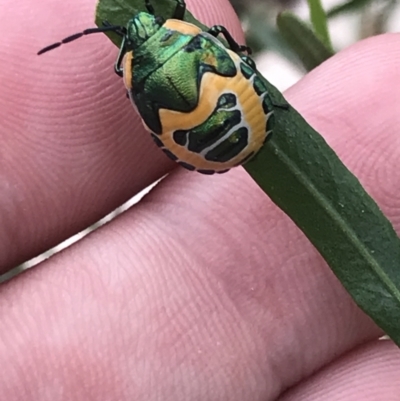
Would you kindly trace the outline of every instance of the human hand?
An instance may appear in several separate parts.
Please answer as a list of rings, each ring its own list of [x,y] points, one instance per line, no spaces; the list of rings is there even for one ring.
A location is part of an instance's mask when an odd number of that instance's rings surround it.
[[[146,134],[127,99],[121,80],[112,73],[117,50],[103,35],[94,35],[37,58],[39,48],[92,25],[94,5],[92,0],[64,2],[42,1],[31,11],[31,1],[22,0],[17,8],[11,0],[3,0],[9,16],[2,21],[5,45],[1,46],[0,149],[2,195],[0,199],[0,267],[3,272],[88,226],[165,173],[175,170],[141,202],[112,222],[62,253],[2,286],[0,301],[1,324],[0,361],[4,368],[0,380],[0,399],[9,401],[50,400],[230,400],[396,400],[400,391],[398,350],[388,341],[376,341],[382,332],[357,308],[316,251],[294,224],[273,204],[241,168],[211,177],[185,171],[169,161]],[[358,44],[327,61],[284,95],[326,139],[365,186],[399,230],[399,132],[400,35],[384,35]],[[239,24],[227,1],[188,1],[188,7],[204,24],[223,23],[242,44]]]

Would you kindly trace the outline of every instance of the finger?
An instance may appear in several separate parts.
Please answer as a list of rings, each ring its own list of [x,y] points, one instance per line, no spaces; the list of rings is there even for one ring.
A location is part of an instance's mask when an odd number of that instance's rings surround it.
[[[339,359],[322,370],[303,383],[288,391],[279,401],[318,401],[322,399],[328,401],[375,401],[379,400],[396,401],[400,392],[400,366],[398,349],[391,341],[376,341],[358,349]]]
[[[33,14],[29,0],[22,0],[16,8],[11,0],[6,0],[3,6],[9,10],[8,16],[2,23],[3,41],[8,44],[0,49],[0,80],[3,84],[0,96],[1,179],[0,220],[0,272],[48,249],[98,220],[175,166],[152,142],[148,133],[144,131],[139,119],[126,97],[122,81],[112,72],[118,49],[103,35],[93,35],[81,39],[39,57],[35,54],[40,48],[93,25],[94,0],[59,2],[45,0],[37,4]],[[242,39],[239,23],[227,1],[211,1],[193,0],[187,3],[197,16],[207,23],[224,22],[238,39]]]

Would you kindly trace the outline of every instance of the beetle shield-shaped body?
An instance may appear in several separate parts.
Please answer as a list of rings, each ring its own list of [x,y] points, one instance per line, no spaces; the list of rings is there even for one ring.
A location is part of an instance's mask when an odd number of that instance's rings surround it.
[[[128,26],[127,39],[127,52],[124,63],[124,81],[130,97],[157,144],[173,159],[187,168],[205,173],[223,172],[250,159],[262,146],[270,130],[272,104],[262,81],[253,67],[254,64],[246,62],[246,57],[242,57],[224,46],[221,42],[210,34],[191,24],[178,20],[172,19],[165,21],[146,13],[140,13],[133,18]]]

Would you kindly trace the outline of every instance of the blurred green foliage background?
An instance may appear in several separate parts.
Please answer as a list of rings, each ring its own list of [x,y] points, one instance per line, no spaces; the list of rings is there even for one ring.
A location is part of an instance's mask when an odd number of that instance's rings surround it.
[[[242,20],[247,39],[247,43],[253,50],[255,54],[265,51],[275,51],[301,68],[311,69],[300,61],[297,49],[298,43],[290,43],[281,28],[277,26],[277,19],[281,14],[289,12],[311,27],[318,36],[319,32],[316,28],[317,24],[327,25],[334,51],[339,50],[350,43],[336,38],[347,33],[347,37],[353,42],[375,35],[390,31],[400,31],[400,13],[399,0],[274,0],[230,0],[234,8]],[[312,16],[314,7],[320,7],[324,12],[318,12]]]

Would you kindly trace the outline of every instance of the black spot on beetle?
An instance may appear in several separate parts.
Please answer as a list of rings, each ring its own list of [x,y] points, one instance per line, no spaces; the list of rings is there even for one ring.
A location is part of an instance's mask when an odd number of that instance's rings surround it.
[[[162,148],[163,151],[168,157],[174,161],[177,161],[178,159],[171,151],[165,148]]]
[[[177,162],[183,167],[191,171],[194,171],[195,169],[195,167],[187,163],[181,161]]]
[[[240,66],[241,72],[246,79],[249,79],[254,73],[254,72],[251,67],[243,63],[240,63]]]
[[[202,49],[202,41],[200,36],[196,34],[184,48],[185,51],[189,53]]]
[[[253,81],[253,86],[256,92],[259,96],[267,92],[267,88],[266,87],[262,81],[258,76],[256,76]]]
[[[271,112],[270,105],[268,104],[268,100],[266,95],[263,100],[262,106],[263,108],[264,113],[267,114],[270,112]]]
[[[208,175],[212,175],[216,172],[213,170],[204,170],[200,169],[196,171],[202,174]]]
[[[206,160],[214,161],[219,162],[227,162],[241,153],[245,149],[248,144],[248,139],[249,135],[247,127],[241,127],[238,129],[227,138],[216,146],[208,151],[204,156]]]
[[[160,42],[165,42],[167,41],[173,36],[174,32],[175,31],[169,30],[160,38]]]
[[[173,139],[178,145],[185,146],[187,141],[187,136],[186,136],[188,131],[182,130],[178,130],[173,133]]]
[[[235,94],[231,93],[225,93],[219,97],[217,105],[217,109],[224,108],[232,108],[236,106],[237,104],[237,99]]]
[[[158,147],[162,147],[164,146],[162,142],[156,135],[152,134],[151,136],[154,141]]]

